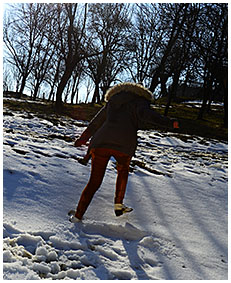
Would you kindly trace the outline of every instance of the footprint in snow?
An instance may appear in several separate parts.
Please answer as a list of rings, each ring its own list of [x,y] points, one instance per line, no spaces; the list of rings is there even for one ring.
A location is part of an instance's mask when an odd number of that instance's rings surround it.
[[[77,228],[75,227],[68,228],[60,227],[60,231],[56,233],[46,232],[25,232],[17,230],[11,225],[4,223],[4,230],[3,258],[4,262],[4,279],[9,279],[6,274],[11,274],[12,269],[17,267],[22,274],[26,273],[25,279],[94,279],[106,280],[135,279],[155,279],[159,278],[160,270],[165,263],[158,258],[171,258],[175,253],[174,246],[165,240],[156,237],[140,230],[127,222],[125,226],[102,223],[89,222]]]

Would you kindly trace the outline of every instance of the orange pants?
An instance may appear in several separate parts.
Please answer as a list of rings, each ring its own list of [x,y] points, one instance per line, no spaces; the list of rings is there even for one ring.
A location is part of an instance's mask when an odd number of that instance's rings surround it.
[[[103,180],[108,162],[111,156],[115,158],[117,162],[117,176],[115,196],[114,203],[122,203],[125,194],[128,176],[129,171],[129,167],[131,156],[128,155],[119,151],[105,148],[93,148],[91,151],[92,160],[91,163],[91,175],[88,183],[84,189],[81,195],[77,208],[75,215],[77,218],[81,219],[88,207],[95,193],[99,188]]]

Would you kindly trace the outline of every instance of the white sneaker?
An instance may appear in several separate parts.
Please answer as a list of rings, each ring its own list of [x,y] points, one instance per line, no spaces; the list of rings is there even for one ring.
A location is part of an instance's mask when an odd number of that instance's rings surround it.
[[[124,204],[114,204],[114,209],[116,216],[120,216],[124,214],[125,213],[127,213],[133,211],[133,208],[126,207]]]
[[[71,215],[71,218],[70,216],[69,221],[72,223],[77,223],[82,221],[73,215]]]

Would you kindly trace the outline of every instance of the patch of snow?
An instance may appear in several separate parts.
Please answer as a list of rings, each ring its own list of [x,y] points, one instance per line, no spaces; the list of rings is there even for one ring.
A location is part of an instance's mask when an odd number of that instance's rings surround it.
[[[178,280],[197,279],[212,279],[219,280],[228,278],[227,224],[228,208],[228,147],[227,143],[206,139],[199,137],[174,133],[162,133],[155,131],[139,131],[139,146],[131,164],[131,171],[128,182],[125,203],[134,208],[133,212],[119,217],[114,217],[113,198],[116,179],[116,168],[114,159],[110,160],[104,180],[87,211],[82,222],[73,224],[68,221],[67,211],[76,207],[80,195],[90,176],[90,164],[83,166],[75,159],[84,155],[88,147],[73,148],[74,138],[82,133],[87,123],[65,118],[53,120],[30,113],[16,111],[8,115],[4,115],[3,166],[4,223],[3,238],[3,276],[5,280],[59,279],[104,280],[124,279],[128,280],[173,279]]]

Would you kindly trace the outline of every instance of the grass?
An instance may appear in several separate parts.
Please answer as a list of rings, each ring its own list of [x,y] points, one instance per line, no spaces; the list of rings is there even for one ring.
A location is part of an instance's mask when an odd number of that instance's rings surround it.
[[[180,129],[174,130],[175,132],[194,135],[226,141],[228,140],[228,129],[223,127],[223,108],[220,106],[213,106],[211,112],[205,114],[203,120],[197,120],[197,117],[199,110],[196,106],[188,107],[187,104],[179,103],[173,103],[171,109],[170,107],[168,116],[176,118],[180,121]],[[89,104],[80,104],[76,105],[64,104],[63,108],[62,113],[57,114],[52,103],[37,103],[29,102],[26,100],[4,100],[3,105],[10,109],[14,111],[23,111],[36,113],[40,115],[47,115],[45,116],[55,115],[59,116],[62,115],[70,117],[77,120],[85,120],[90,121],[99,110],[103,106],[96,104],[95,105]],[[164,112],[165,102],[162,100],[156,102],[155,110],[161,114],[165,113]],[[153,127],[158,130],[167,130],[160,126]]]
[[[180,123],[180,128],[178,132],[200,136],[209,138],[213,138],[226,141],[228,140],[228,129],[224,127],[224,111],[222,106],[217,105],[211,106],[211,111],[208,113],[204,113],[203,121],[197,119],[200,108],[200,106],[198,105],[191,104],[190,108],[188,103],[172,103],[171,107],[167,116],[172,117],[179,119]],[[159,113],[164,114],[165,105],[165,101],[161,100],[155,104],[160,107],[156,109]]]

